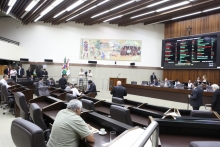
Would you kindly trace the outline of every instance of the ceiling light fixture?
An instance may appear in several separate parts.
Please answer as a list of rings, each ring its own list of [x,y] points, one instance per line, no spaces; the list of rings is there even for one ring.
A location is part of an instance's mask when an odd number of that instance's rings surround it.
[[[101,15],[109,12],[124,6],[129,4],[135,2],[135,0],[131,0],[131,1],[125,3],[115,7],[109,10],[102,12],[91,17],[92,18],[94,18]]]
[[[212,11],[218,9],[220,9],[220,7],[215,7],[217,8],[208,9],[203,11],[203,12],[207,12]]]
[[[120,15],[106,20],[104,21],[102,22],[105,22],[118,18],[122,17],[124,15]]]
[[[172,5],[162,8],[161,8],[157,10],[155,11],[158,12],[159,12],[170,9],[184,5],[189,4],[187,3],[191,3],[189,1],[186,1]]]
[[[131,17],[130,19],[136,18],[142,16],[150,14],[155,12],[156,11],[151,11],[146,13],[145,13]]]
[[[33,0],[27,7],[27,8],[24,10],[28,12],[41,0]]]
[[[57,0],[54,2],[42,12],[41,12],[40,16],[36,19],[33,21],[36,22],[37,21],[49,12],[62,2],[64,1],[62,0]]]
[[[85,2],[84,0],[79,0],[73,4],[66,9],[66,11],[70,11],[81,4]]]
[[[181,18],[194,15],[199,14],[202,12],[200,11],[198,12],[197,12],[185,15],[173,18],[172,19],[172,20]]]
[[[17,0],[10,0],[8,4],[9,7],[6,13],[8,15],[13,7]]]
[[[111,0],[106,0],[102,2],[84,11],[66,20],[67,21],[68,21],[78,16],[91,10],[97,7],[98,6],[99,6]]]
[[[147,7],[152,7],[163,3],[168,1],[170,0],[162,0],[162,1],[151,4],[145,7],[149,8]]]

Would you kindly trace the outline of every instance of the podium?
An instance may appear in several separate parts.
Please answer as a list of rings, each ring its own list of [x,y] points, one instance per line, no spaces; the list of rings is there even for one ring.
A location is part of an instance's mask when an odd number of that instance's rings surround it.
[[[127,78],[109,78],[109,90],[110,92],[113,88],[113,87],[117,85],[117,81],[121,81],[122,85],[125,84],[126,84],[126,82]]]

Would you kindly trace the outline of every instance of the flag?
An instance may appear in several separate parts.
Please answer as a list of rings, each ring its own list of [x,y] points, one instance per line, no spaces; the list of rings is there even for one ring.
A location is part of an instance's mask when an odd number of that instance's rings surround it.
[[[61,75],[67,74],[65,75],[69,76],[70,74],[70,70],[69,63],[69,59],[66,60],[66,56],[64,59],[63,67],[62,65]]]

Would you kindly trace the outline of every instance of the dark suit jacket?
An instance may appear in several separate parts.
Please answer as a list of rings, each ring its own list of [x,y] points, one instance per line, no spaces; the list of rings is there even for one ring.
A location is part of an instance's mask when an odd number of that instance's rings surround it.
[[[112,93],[113,97],[115,97],[122,98],[123,100],[124,96],[127,96],[127,92],[125,87],[121,86],[114,86],[114,87],[110,93],[111,95]]]
[[[151,74],[150,79],[152,83],[154,79],[157,79],[155,74],[153,78],[153,74],[152,76]]]
[[[190,105],[194,107],[198,107],[202,106],[203,102],[202,101],[203,94],[203,90],[197,87],[197,88],[194,89],[191,95],[190,100]]]
[[[96,85],[93,83],[92,83],[89,88],[85,93],[86,94],[91,93],[89,92],[94,92],[96,96],[97,94]]]
[[[55,81],[51,81],[51,83],[48,79],[46,82],[46,85],[50,86],[51,85],[55,85]]]
[[[5,68],[4,71],[5,76],[6,75],[10,75],[10,69],[9,68]]]
[[[22,67],[20,71],[20,76],[23,76],[24,74],[24,69]],[[19,69],[17,69],[17,75],[19,75]]]
[[[155,81],[152,82],[153,85],[158,86],[159,85],[158,81],[153,82]]]
[[[66,78],[60,78],[59,83],[60,87],[63,89],[67,88],[66,87],[67,82]]]
[[[44,72],[45,71],[40,70],[37,74],[38,77],[42,77],[42,76]]]
[[[26,72],[26,76],[27,78],[31,77],[32,73],[33,75],[32,70],[27,70]]]
[[[219,113],[220,109],[220,89],[216,90],[213,94],[212,104],[211,107],[213,111],[218,111]]]

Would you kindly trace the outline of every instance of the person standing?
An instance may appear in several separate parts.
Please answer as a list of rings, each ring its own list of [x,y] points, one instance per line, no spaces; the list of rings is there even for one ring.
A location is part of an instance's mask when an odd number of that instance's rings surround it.
[[[88,75],[88,80],[92,80],[92,74],[90,69]]]
[[[67,75],[63,75],[61,79],[60,77],[59,84],[62,89],[64,89],[66,88],[67,80]]]
[[[24,75],[24,70],[19,64],[17,72],[17,76],[18,78],[22,78]]]
[[[84,80],[83,82],[84,78],[84,72],[82,68],[81,67],[79,74],[79,87],[82,91],[84,88],[83,89],[84,82],[83,84]]]
[[[29,79],[31,77],[32,73],[30,66],[26,72],[26,77]]]
[[[14,67],[12,67],[12,70],[10,72],[11,79],[15,80],[13,81],[16,82],[16,80],[17,72]]]
[[[43,74],[44,78],[47,79],[48,77],[48,73],[46,69],[42,70],[44,71]]]
[[[203,102],[202,101],[203,94],[203,90],[197,87],[198,86],[198,82],[196,80],[193,85],[193,89],[192,94],[189,94],[188,97],[190,101],[190,104],[193,108],[193,110],[199,110],[200,106],[202,106]]]
[[[220,113],[220,90],[218,85],[217,84],[213,84],[212,87],[213,91],[214,91],[212,100],[211,109],[211,110],[216,111],[219,113]]]
[[[127,96],[127,92],[125,87],[121,86],[121,81],[117,81],[117,86],[114,86],[111,92],[109,93],[113,96],[111,97],[116,97],[124,99],[124,96]]]
[[[153,72],[151,76],[150,75],[151,84],[155,78],[156,80],[157,78],[154,72]]]
[[[10,78],[10,65],[8,65],[4,70],[4,75],[8,75]]]

